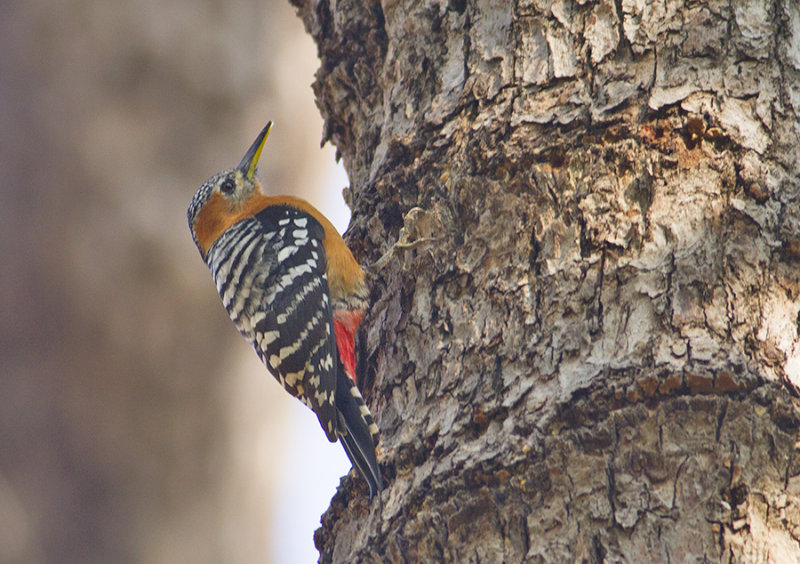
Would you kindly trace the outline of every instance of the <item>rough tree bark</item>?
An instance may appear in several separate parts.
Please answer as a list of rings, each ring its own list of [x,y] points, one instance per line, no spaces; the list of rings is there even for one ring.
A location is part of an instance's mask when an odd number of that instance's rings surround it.
[[[348,196],[355,213],[348,240],[372,275],[372,307],[362,336],[364,391],[382,432],[381,459],[389,487],[372,505],[352,474],[335,498],[315,538],[324,562],[800,562],[800,460],[798,453],[800,362],[800,200],[798,136],[800,129],[800,9],[794,0],[705,1],[582,0],[314,1],[293,0],[320,49],[321,64],[314,87],[326,124],[324,137],[337,145],[352,181]]]

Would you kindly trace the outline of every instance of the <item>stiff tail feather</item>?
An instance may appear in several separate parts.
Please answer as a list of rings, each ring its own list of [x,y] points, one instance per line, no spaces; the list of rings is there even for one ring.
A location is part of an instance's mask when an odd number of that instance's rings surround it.
[[[378,492],[383,489],[383,483],[375,452],[378,436],[378,430],[366,405],[356,385],[346,374],[340,360],[337,376],[336,403],[343,427],[339,429],[339,437],[349,459],[368,483],[370,492],[370,500]]]

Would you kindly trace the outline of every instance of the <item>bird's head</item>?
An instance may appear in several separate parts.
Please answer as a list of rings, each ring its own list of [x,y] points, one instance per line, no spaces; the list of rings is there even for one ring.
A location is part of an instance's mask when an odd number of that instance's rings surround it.
[[[207,180],[197,191],[192,199],[187,212],[188,223],[194,240],[204,258],[216,239],[229,227],[247,215],[243,213],[254,196],[261,194],[261,186],[256,177],[256,169],[262,151],[272,126],[271,120],[258,135],[236,168],[219,172]]]

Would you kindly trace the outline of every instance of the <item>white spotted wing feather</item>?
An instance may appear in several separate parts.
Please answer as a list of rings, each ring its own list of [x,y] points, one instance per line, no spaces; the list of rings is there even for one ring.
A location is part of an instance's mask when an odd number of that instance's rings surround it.
[[[207,260],[223,303],[238,329],[252,345],[269,370],[289,393],[301,400],[315,412],[329,440],[337,440],[337,425],[335,401],[336,379],[335,342],[323,244],[324,232],[322,226],[309,214],[290,206],[273,206],[230,227],[214,244],[209,251]]]

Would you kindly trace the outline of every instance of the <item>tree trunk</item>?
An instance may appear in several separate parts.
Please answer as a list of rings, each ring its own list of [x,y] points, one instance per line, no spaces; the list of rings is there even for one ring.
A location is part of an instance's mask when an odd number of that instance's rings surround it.
[[[351,178],[349,198],[355,214],[347,239],[372,276],[372,304],[361,339],[364,393],[383,434],[379,455],[388,483],[380,501],[368,503],[363,485],[353,474],[334,499],[315,538],[324,562],[800,562],[800,458],[797,453],[800,373],[800,151],[800,9],[794,0],[748,2],[467,0],[366,3],[295,0],[306,27],[317,41],[322,62],[314,88],[326,123],[324,137],[337,145]]]

